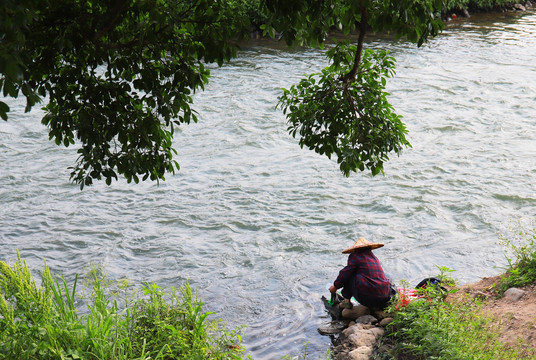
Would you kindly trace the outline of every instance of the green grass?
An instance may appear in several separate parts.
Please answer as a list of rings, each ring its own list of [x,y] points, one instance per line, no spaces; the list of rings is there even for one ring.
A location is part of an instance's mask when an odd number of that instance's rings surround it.
[[[388,310],[394,314],[394,321],[390,324],[384,341],[394,347],[390,353],[378,354],[377,359],[445,359],[471,360],[486,359],[533,359],[521,348],[511,348],[499,341],[499,330],[492,319],[481,314],[482,303],[475,299],[466,299],[462,302],[444,302],[444,293],[431,287],[423,293],[425,299],[410,302],[408,306],[395,309],[396,303]],[[521,287],[534,283],[536,279],[536,229],[533,221],[529,225],[518,223],[508,236],[501,235],[502,243],[505,247],[508,266],[496,290],[499,296],[507,289],[514,286]],[[452,285],[453,281],[446,273],[451,270],[440,267],[441,273],[439,277]]]
[[[511,226],[509,235],[500,234],[501,242],[505,249],[505,256],[508,262],[508,267],[501,281],[498,291],[500,295],[509,288],[514,287],[522,287],[531,284],[536,281],[536,230],[534,221],[529,221],[527,224],[520,221]]]
[[[395,345],[391,354],[385,354],[378,359],[413,359],[417,360],[432,359],[452,360],[505,359],[526,359],[521,349],[511,349],[498,341],[499,335],[492,319],[485,316],[479,315],[480,303],[472,300],[462,304],[445,302],[436,298],[430,301],[422,300],[413,301],[405,308],[396,312],[395,320],[388,327],[388,333],[386,341]]]
[[[235,330],[228,330],[220,322],[207,319],[211,313],[203,311],[203,305],[187,282],[178,290],[165,291],[155,284],[145,284],[140,291],[130,291],[126,281],[114,286],[98,268],[91,268],[79,290],[78,276],[70,287],[63,277],[54,276],[45,264],[41,276],[41,285],[37,284],[26,264],[18,253],[18,261],[11,267],[0,261],[0,352],[0,359],[152,359],[240,359],[244,357],[240,334]],[[81,315],[78,307],[85,302],[87,310]]]

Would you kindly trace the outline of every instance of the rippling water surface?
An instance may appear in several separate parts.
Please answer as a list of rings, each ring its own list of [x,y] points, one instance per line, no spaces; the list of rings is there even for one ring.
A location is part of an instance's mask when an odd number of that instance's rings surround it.
[[[41,269],[43,262],[72,278],[91,262],[102,263],[113,279],[127,277],[135,282],[154,281],[165,286],[178,286],[189,278],[209,307],[232,326],[246,324],[244,343],[255,359],[275,359],[287,354],[299,355],[305,341],[313,358],[323,355],[330,340],[317,334],[316,327],[327,320],[320,299],[347,259],[339,252],[360,236],[387,244],[376,252],[388,274],[397,282],[404,278],[412,283],[437,273],[436,265],[452,268],[461,283],[498,273],[505,262],[496,232],[506,229],[510,220],[535,215],[536,199],[536,13],[528,12],[463,20],[449,26],[440,37],[420,48],[402,41],[374,38],[368,45],[388,47],[397,59],[397,77],[390,82],[391,102],[407,122],[413,147],[387,163],[385,177],[357,174],[343,178],[335,162],[303,149],[287,134],[284,116],[274,108],[281,87],[288,87],[304,75],[327,65],[317,50],[291,50],[261,41],[243,50],[233,63],[213,70],[211,85],[194,100],[201,122],[183,127],[174,138],[182,170],[162,184],[129,185],[121,181],[110,187],[99,184],[81,191],[68,181],[69,169],[76,159],[75,149],[61,149],[49,142],[46,130],[39,122],[42,112],[23,113],[23,100],[9,100],[13,111],[8,122],[0,122],[0,259],[12,261],[18,248],[33,270]]]

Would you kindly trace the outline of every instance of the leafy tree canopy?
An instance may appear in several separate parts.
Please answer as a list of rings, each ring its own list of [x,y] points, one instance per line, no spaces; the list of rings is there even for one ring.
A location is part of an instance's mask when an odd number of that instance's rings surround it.
[[[363,50],[365,36],[368,31],[379,32],[391,32],[399,37],[403,36],[420,46],[430,37],[437,35],[444,25],[440,17],[443,4],[441,0],[301,0],[290,2],[283,0],[267,0],[267,5],[275,15],[264,28],[267,33],[275,34],[277,29],[284,29],[281,35],[290,44],[304,44],[322,45],[332,29],[337,28],[347,34],[358,30],[357,45],[350,45],[348,41],[336,41],[337,45],[326,53],[332,63],[319,74],[312,74],[283,93],[279,104],[285,113],[289,122],[289,131],[293,136],[300,135],[300,144],[329,157],[335,155],[343,173],[347,176],[353,171],[370,170],[373,175],[383,172],[383,165],[391,152],[400,153],[404,147],[410,146],[405,136],[407,132],[406,127],[387,100],[388,94],[385,90],[387,79],[393,76],[395,60],[384,50]]]
[[[27,112],[44,96],[48,96],[43,123],[48,127],[51,140],[66,146],[80,141],[79,158],[71,174],[72,179],[83,187],[92,183],[94,179],[105,179],[108,184],[121,173],[129,181],[164,179],[165,172],[173,172],[180,167],[173,157],[172,138],[174,125],[196,121],[191,94],[208,83],[209,73],[203,63],[216,62],[220,64],[234,56],[237,47],[229,41],[249,32],[248,18],[236,16],[239,2],[206,0],[3,0],[0,12],[0,88],[5,96],[17,97],[21,91],[27,100]],[[8,106],[0,101],[0,116],[7,121]]]
[[[330,30],[336,28],[347,34],[356,30],[360,33],[357,46],[343,41],[326,53],[333,63],[319,74],[313,74],[282,94],[279,103],[287,115],[290,134],[300,134],[300,144],[328,156],[336,155],[342,171],[347,175],[352,171],[370,169],[373,174],[383,171],[383,164],[391,151],[397,152],[409,144],[405,138],[406,129],[387,101],[385,91],[386,79],[394,74],[394,59],[385,52],[362,51],[366,31],[391,31],[420,45],[429,37],[437,34],[442,25],[439,15],[441,0],[162,0],[1,0],[0,5],[0,89],[5,96],[17,97],[21,92],[27,99],[27,112],[43,97],[48,97],[43,123],[48,127],[50,139],[65,146],[79,142],[78,158],[70,177],[82,187],[104,178],[108,185],[121,174],[129,181],[164,179],[164,173],[178,171],[179,165],[173,158],[172,138],[174,126],[196,120],[191,94],[205,86],[210,75],[204,64],[214,62],[221,64],[236,54],[234,41],[248,35],[252,3],[259,4],[259,10],[268,21],[263,29],[272,36],[277,32],[290,44],[322,46]],[[0,117],[7,121],[9,106],[0,100]]]

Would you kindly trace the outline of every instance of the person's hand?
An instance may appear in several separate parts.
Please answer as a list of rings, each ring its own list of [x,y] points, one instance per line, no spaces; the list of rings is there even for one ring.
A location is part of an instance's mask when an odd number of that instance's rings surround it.
[[[333,284],[332,286],[330,286],[329,290],[331,293],[335,293],[337,289],[336,288]]]

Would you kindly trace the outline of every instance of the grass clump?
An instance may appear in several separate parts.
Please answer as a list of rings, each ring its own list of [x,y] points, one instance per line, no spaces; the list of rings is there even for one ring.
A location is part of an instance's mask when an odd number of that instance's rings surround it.
[[[431,359],[457,360],[500,359],[525,359],[522,349],[512,349],[498,341],[499,333],[491,318],[481,315],[479,311],[483,303],[475,299],[467,299],[457,302],[450,302],[444,301],[446,292],[438,287],[430,286],[425,289],[419,290],[421,298],[413,301],[404,306],[394,303],[388,311],[394,314],[394,320],[387,328],[387,335],[383,340],[392,346],[391,352],[378,355],[377,359],[414,359],[418,360]],[[444,272],[452,270],[441,268],[442,272],[438,277],[448,289],[453,289],[454,281]],[[451,293],[456,290],[446,290]]]
[[[505,247],[505,256],[508,262],[508,267],[505,274],[502,278],[498,289],[499,295],[508,289],[512,287],[522,287],[531,284],[536,281],[536,230],[534,220],[526,224],[519,221],[510,228],[511,232],[510,236],[500,235],[502,245]]]
[[[164,359],[243,359],[243,349],[240,334],[234,330],[227,330],[219,321],[209,321],[208,317],[211,313],[203,311],[202,304],[187,282],[178,290],[165,291],[155,284],[144,284],[142,290],[130,292],[126,283],[121,283],[116,292],[112,291],[111,284],[98,268],[92,268],[86,276],[84,285],[85,297],[77,293],[78,275],[70,288],[63,277],[54,276],[45,264],[41,276],[41,285],[37,284],[26,264],[17,252],[18,261],[11,267],[0,260],[0,351],[0,359],[145,359],[149,360]],[[83,314],[79,312],[79,304],[85,302],[87,309]]]

